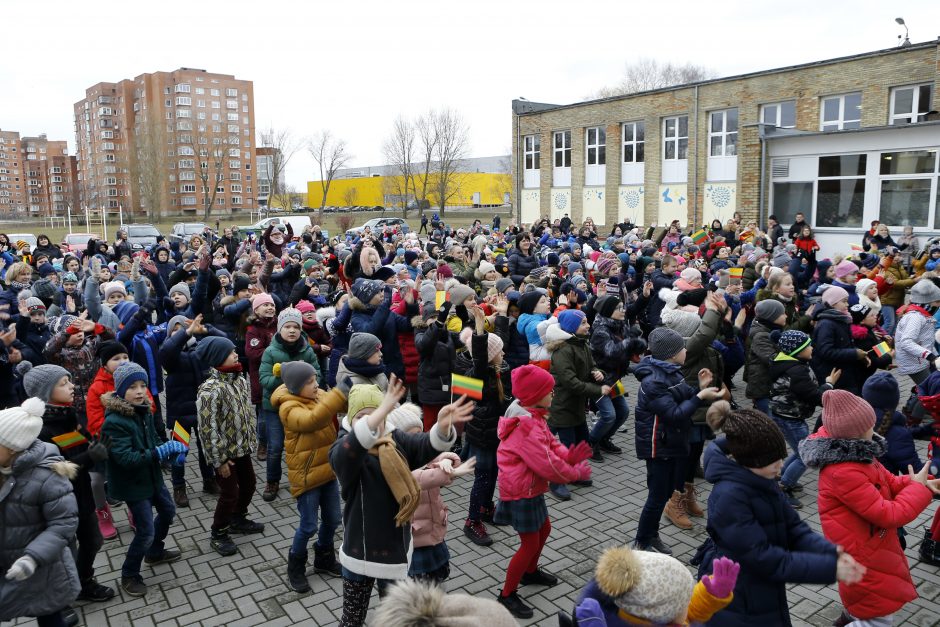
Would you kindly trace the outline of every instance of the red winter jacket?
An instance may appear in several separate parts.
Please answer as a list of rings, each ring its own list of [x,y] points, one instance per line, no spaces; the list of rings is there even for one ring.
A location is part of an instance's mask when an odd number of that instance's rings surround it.
[[[87,429],[89,433],[95,436],[99,435],[105,416],[105,410],[100,397],[107,393],[115,391],[113,375],[102,366],[98,371],[86,394],[86,407]],[[150,400],[152,412],[156,412],[156,406],[148,388],[147,395]]]
[[[917,597],[907,560],[900,545],[897,529],[913,521],[931,502],[932,494],[929,489],[905,476],[894,476],[873,456],[878,447],[875,442],[863,440],[833,440],[824,427],[799,447],[806,466],[820,467],[818,495],[818,507],[824,534],[829,541],[840,546],[868,570],[862,581],[853,585],[839,584],[840,596],[847,611],[852,615],[863,620],[892,614]]]
[[[277,318],[273,317],[269,319],[257,318],[247,327],[245,341],[245,354],[248,360],[249,372],[249,378],[251,386],[251,402],[256,405],[262,403],[262,390],[259,380],[259,369],[265,349],[269,346],[276,331]]]
[[[402,331],[398,333],[399,346],[403,363],[405,368],[404,384],[409,386],[417,383],[420,357],[415,344],[415,330],[425,328],[427,325],[420,316],[416,316],[412,318],[412,330]],[[394,302],[390,310],[402,316],[407,316],[407,304],[396,291],[393,300],[397,298],[399,302]],[[415,299],[421,298],[417,291],[413,291]]]

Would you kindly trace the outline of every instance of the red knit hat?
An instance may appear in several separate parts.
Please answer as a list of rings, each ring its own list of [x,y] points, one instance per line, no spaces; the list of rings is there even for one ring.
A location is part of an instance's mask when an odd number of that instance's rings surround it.
[[[831,437],[838,439],[860,439],[868,430],[873,428],[876,422],[876,416],[873,408],[868,402],[846,390],[827,390],[822,397],[822,422]]]
[[[520,404],[525,407],[533,405],[551,392],[555,385],[554,377],[547,371],[534,365],[526,365],[512,371],[511,378],[513,395],[518,399]]]

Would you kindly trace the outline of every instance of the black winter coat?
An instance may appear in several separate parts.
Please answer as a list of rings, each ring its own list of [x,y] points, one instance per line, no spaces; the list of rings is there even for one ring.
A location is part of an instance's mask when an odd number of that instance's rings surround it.
[[[811,364],[817,380],[824,380],[834,368],[842,368],[842,375],[835,388],[847,390],[860,397],[863,380],[861,376],[864,363],[859,360],[850,329],[850,319],[848,315],[832,308],[825,308],[815,314],[816,324],[813,334],[814,349]]]
[[[646,348],[646,342],[640,338],[630,334],[624,321],[619,321],[598,315],[592,326],[590,341],[591,351],[596,367],[605,373],[602,384],[611,385],[627,374],[632,355],[642,354]]]
[[[208,367],[195,355],[195,346],[188,346],[190,337],[183,328],[162,342],[159,351],[160,361],[167,373],[165,382],[166,400],[166,416],[170,419],[185,417],[194,419],[197,414],[196,403],[198,388],[208,377]],[[208,336],[226,337],[226,333],[207,326]]]
[[[518,248],[512,248],[509,253],[508,260],[508,264],[511,278],[517,286],[528,276],[531,271],[539,266],[539,260],[533,252],[528,255],[522,254]]]
[[[822,393],[833,388],[828,384],[820,385],[809,363],[789,356],[784,353],[779,353],[771,365],[770,376],[773,382],[770,391],[770,410],[774,417],[789,420],[804,421],[813,416],[816,407],[822,407]]]
[[[496,316],[495,325],[498,331],[501,324],[506,326],[506,336],[504,339],[504,361],[511,370],[529,364],[529,345],[526,336],[518,330],[517,324],[517,320],[501,316]]]
[[[458,335],[447,330],[445,326],[435,320],[430,321],[426,329],[415,334],[414,342],[420,358],[418,370],[418,394],[422,404],[443,405],[451,403],[451,379],[458,349],[464,349]]]
[[[635,417],[636,426],[635,439],[636,452],[639,459],[688,457],[690,451],[689,436],[692,425],[691,418],[702,403],[697,396],[698,390],[686,383],[679,365],[646,356],[634,370],[634,374],[640,382]]]
[[[755,319],[751,325],[747,340],[744,380],[747,383],[745,393],[748,399],[758,399],[768,397],[773,379],[770,375],[771,364],[778,351],[776,344],[769,336],[773,330],[782,330],[780,327]]]
[[[647,320],[652,327],[659,326],[662,324],[661,313],[666,303],[658,295],[660,290],[664,288],[672,289],[673,283],[676,281],[675,276],[668,276],[663,273],[661,269],[656,269],[652,274],[651,279],[653,284],[652,293],[647,309]]]
[[[488,334],[472,335],[472,357],[467,351],[458,355],[455,370],[459,373],[469,377],[483,380],[483,398],[476,403],[473,412],[473,419],[465,424],[464,431],[468,441],[477,447],[495,451],[499,444],[497,429],[499,421],[511,401],[511,382],[510,371],[504,362],[496,369],[488,363]],[[496,377],[502,382],[503,396],[501,401]]]

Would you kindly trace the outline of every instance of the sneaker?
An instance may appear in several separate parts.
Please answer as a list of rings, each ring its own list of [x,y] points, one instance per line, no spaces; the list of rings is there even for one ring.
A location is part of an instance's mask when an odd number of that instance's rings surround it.
[[[136,576],[132,577],[121,577],[121,589],[127,594],[132,597],[144,597],[147,593],[148,589],[140,576]]]
[[[666,555],[672,555],[672,550],[662,542],[658,536],[646,544],[638,541],[635,541],[632,546],[633,549],[643,551],[658,553]]]
[[[592,448],[592,455],[590,459],[595,462],[603,462],[604,458],[602,454],[601,449],[599,445],[593,445]]]
[[[267,482],[265,488],[263,492],[262,497],[265,502],[272,502],[277,496],[279,488],[279,482]]]
[[[267,458],[267,447],[266,443],[259,443],[256,456],[257,456],[257,460],[261,462],[265,462]]]
[[[598,445],[601,451],[605,453],[612,454],[622,454],[622,448],[617,446],[612,443],[610,439],[606,439],[601,441]]]
[[[211,548],[221,555],[226,556],[234,555],[238,550],[228,533],[228,528],[220,530],[212,530],[210,544]]]
[[[65,627],[74,627],[80,624],[80,620],[77,613],[73,608],[67,606],[60,611],[62,623]]]
[[[801,484],[796,484],[790,488],[791,491],[796,493],[803,492],[804,488]]]
[[[503,596],[502,593],[497,595],[497,601],[501,604],[516,618],[528,619],[533,617],[534,613],[533,609],[526,605],[519,596],[516,591],[507,596]]]
[[[181,552],[176,549],[164,549],[161,555],[155,557],[147,556],[145,558],[145,562],[149,565],[154,566],[160,564],[177,562],[181,557]]]
[[[254,534],[263,533],[265,526],[264,524],[249,520],[245,517],[242,517],[233,519],[229,526],[228,531],[231,534],[239,534],[243,535],[248,534]]]
[[[493,544],[493,540],[489,535],[484,524],[480,521],[473,521],[469,519],[466,522],[463,530],[465,535],[474,543],[480,546],[490,546]]]
[[[788,504],[795,509],[801,509],[803,505],[794,495],[793,489],[780,484],[780,487],[783,493]]]
[[[533,573],[524,573],[520,581],[521,585],[531,585],[552,586],[557,585],[558,581],[557,577],[539,568],[537,568]]]
[[[93,602],[101,602],[106,601],[114,597],[115,593],[114,589],[100,584],[93,579],[88,582],[84,583],[78,596],[78,600]]]
[[[174,502],[178,508],[190,508],[190,503],[187,494],[185,485],[183,486],[174,486],[173,491],[173,496]]]
[[[565,484],[550,484],[550,492],[557,498],[562,501],[568,501],[571,499],[571,495],[570,491]]]
[[[220,494],[220,489],[215,479],[209,479],[203,480],[202,487],[202,491],[207,494],[214,495]]]

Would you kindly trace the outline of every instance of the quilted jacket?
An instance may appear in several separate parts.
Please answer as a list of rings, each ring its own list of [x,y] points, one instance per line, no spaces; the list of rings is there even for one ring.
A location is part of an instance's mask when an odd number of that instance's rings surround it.
[[[252,405],[248,380],[240,373],[224,373],[214,368],[209,371],[209,377],[200,385],[197,396],[197,412],[199,431],[201,442],[207,462],[214,468],[221,466],[225,461],[252,454],[257,449],[257,437],[255,411]]]

